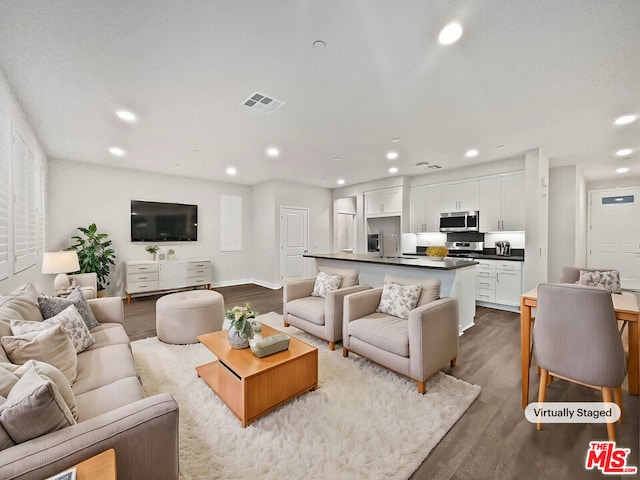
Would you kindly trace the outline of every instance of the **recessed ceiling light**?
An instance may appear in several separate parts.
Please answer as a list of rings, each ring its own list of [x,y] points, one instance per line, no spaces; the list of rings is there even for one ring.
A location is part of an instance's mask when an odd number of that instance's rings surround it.
[[[390,167],[392,168],[389,168],[388,172],[393,174],[398,172],[398,168],[394,167]]]
[[[398,158],[398,153],[393,151],[386,153],[386,158],[390,160],[394,160]]]
[[[338,179],[337,182],[337,184],[342,185],[346,182],[345,181],[344,179]]]
[[[226,170],[227,175],[228,175],[232,176],[237,174],[237,171],[235,167],[228,167]]]
[[[120,157],[123,157],[126,153],[122,148],[116,147],[112,147],[108,149],[110,150],[109,151],[112,155]]]
[[[619,174],[623,173],[627,173],[629,170],[629,168],[625,167],[621,167],[616,169],[616,173],[620,173]]]
[[[633,152],[633,150],[629,148],[619,149],[615,154],[617,156],[622,157],[631,155]]]
[[[460,39],[463,33],[463,29],[460,23],[454,21],[446,25],[441,31],[439,35],[438,40],[441,45],[450,45],[454,43]]]
[[[391,141],[393,143],[398,143],[400,142],[400,138],[399,138],[395,137],[397,138],[392,138]]]
[[[633,115],[629,114],[631,115],[625,115],[617,118],[614,122],[615,125],[626,125],[632,123],[637,119],[637,115]]]
[[[131,123],[135,122],[137,120],[137,116],[133,113],[129,111],[125,110],[118,110],[117,112],[116,110],[116,115],[122,120]]]
[[[479,152],[478,150],[474,149],[470,149],[465,153],[465,157],[472,158],[478,156]]]
[[[278,148],[273,147],[269,147],[266,152],[269,157],[274,158],[278,156],[279,156],[280,152]]]
[[[339,157],[335,157],[334,156],[333,161],[337,162],[341,160]]]

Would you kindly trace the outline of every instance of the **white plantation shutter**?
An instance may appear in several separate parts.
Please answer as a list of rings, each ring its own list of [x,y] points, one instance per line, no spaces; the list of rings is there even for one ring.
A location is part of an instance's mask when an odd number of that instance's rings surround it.
[[[37,258],[39,222],[38,215],[40,176],[36,169],[36,162],[33,155],[17,132],[14,132],[13,181],[14,200],[13,205],[14,249],[14,274],[36,264]]]
[[[0,108],[0,280],[8,277],[9,273],[9,245],[8,228],[9,206],[9,196],[8,173],[11,154],[11,130],[9,118],[2,108]]]

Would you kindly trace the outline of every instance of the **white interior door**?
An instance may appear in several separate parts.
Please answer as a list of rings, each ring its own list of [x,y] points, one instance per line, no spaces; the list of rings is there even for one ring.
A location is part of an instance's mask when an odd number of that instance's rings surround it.
[[[595,191],[590,192],[589,216],[590,222],[588,241],[588,268],[606,268],[615,269],[620,272],[622,287],[628,289],[640,289],[640,187],[622,189]]]
[[[300,208],[281,207],[280,212],[280,246],[281,256],[280,269],[281,279],[296,277],[305,277],[309,275],[308,268],[309,261],[302,256],[308,252],[308,210]]]

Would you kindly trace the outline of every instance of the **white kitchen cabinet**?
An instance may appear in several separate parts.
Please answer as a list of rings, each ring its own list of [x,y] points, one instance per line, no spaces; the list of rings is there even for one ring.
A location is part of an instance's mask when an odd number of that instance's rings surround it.
[[[410,193],[410,232],[439,232],[439,214],[441,213],[440,200],[440,187],[413,188]]]
[[[503,306],[508,307],[519,307],[520,303],[520,297],[522,293],[522,262],[515,261],[489,260],[476,260],[480,263],[476,267],[476,300],[480,302],[485,302],[496,308]]]
[[[479,181],[472,181],[461,183],[442,185],[440,188],[440,206],[441,212],[468,211],[479,210]]]
[[[137,294],[150,294],[159,293],[163,291],[194,287],[203,286],[209,289],[211,282],[211,261],[204,259],[187,259],[183,260],[149,261],[130,261],[125,263],[126,273],[125,291],[129,303],[132,295]]]
[[[480,232],[512,231],[525,231],[524,178],[524,174],[516,174],[494,178],[479,181],[479,192]]]
[[[365,215],[369,217],[374,217],[398,215],[402,215],[402,188],[393,188],[367,192],[365,194]]]

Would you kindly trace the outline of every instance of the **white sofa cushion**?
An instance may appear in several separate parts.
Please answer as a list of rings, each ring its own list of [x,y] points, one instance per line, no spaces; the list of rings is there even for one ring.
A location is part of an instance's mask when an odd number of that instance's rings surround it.
[[[405,357],[409,357],[408,321],[400,318],[379,313],[374,313],[348,323],[348,331],[349,335],[369,344],[386,351]]]
[[[293,300],[287,303],[287,312],[291,315],[319,325],[325,325],[325,313],[326,299],[319,297],[305,297],[299,299]]]

